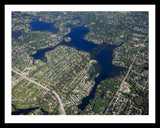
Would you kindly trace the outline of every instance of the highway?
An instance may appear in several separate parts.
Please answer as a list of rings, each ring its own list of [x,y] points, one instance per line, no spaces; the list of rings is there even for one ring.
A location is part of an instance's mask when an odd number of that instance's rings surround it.
[[[60,106],[59,110],[61,114],[62,115],[66,115],[62,102],[58,94],[53,90],[51,90],[44,86],[39,83],[38,83],[30,78],[27,77],[21,73],[20,73],[14,69],[12,67],[12,71],[17,74],[24,78],[25,79],[37,85],[38,86],[39,86],[44,89],[48,91],[50,91],[55,95],[58,100],[60,104]]]

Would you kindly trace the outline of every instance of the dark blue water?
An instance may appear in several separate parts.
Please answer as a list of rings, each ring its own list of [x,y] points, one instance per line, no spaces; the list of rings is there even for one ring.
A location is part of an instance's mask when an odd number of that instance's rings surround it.
[[[12,37],[19,38],[17,37],[21,36],[21,31],[19,30],[15,30],[17,31],[12,31]]]
[[[146,66],[142,68],[145,70],[149,70],[149,69],[148,65],[146,68]]]
[[[80,20],[79,21],[78,25],[80,25],[82,21],[81,17],[77,16],[79,17],[75,17],[71,20],[73,21],[76,20]]]
[[[12,115],[21,115],[19,114],[27,115],[31,112],[35,110],[40,108],[40,109],[43,113],[43,115],[48,115],[49,113],[50,112],[46,111],[43,109],[39,107],[36,107],[24,109],[20,109],[16,108],[16,107],[13,103],[12,106],[16,111],[14,111],[13,110]]]
[[[92,49],[97,47],[97,45],[91,42],[84,40],[84,36],[89,32],[89,29],[84,27],[74,27],[71,25],[72,26],[68,25],[69,26],[73,28],[71,28],[71,32],[64,37],[71,37],[71,41],[69,42],[64,42],[66,41],[62,40],[63,41],[54,47],[50,47],[43,49],[36,50],[38,51],[34,54],[31,54],[31,56],[35,59],[39,59],[44,62],[47,62],[47,58],[45,56],[45,52],[51,51],[52,50],[56,48],[57,46],[64,45],[71,47],[75,47],[76,49],[81,51],[92,52]]]
[[[112,65],[112,62],[113,56],[112,56],[114,47],[115,48],[118,47],[118,46],[106,44],[106,42],[105,42],[102,44],[95,44],[92,42],[88,41],[84,39],[84,36],[89,33],[89,29],[85,27],[76,27],[71,25],[67,25],[67,27],[71,27],[71,32],[64,37],[71,37],[71,41],[69,42],[65,42],[64,40],[56,46],[38,50],[37,53],[30,55],[35,59],[39,59],[44,62],[47,62],[47,58],[45,56],[45,52],[52,50],[61,45],[65,45],[69,47],[73,47],[80,51],[84,51],[90,53],[92,59],[93,59],[97,60],[98,64],[96,66],[96,72],[99,72],[99,76],[95,78],[95,84],[90,93],[87,97],[83,98],[82,103],[79,105],[78,106],[79,109],[84,110],[89,103],[89,100],[93,99],[95,96],[95,92],[97,88],[97,85],[103,80],[114,77],[117,75],[119,75],[120,71],[124,70],[125,68]],[[100,48],[100,52],[97,53],[93,52],[94,49],[99,47]]]
[[[36,107],[24,109],[19,109],[15,107],[16,106],[12,104],[13,108],[17,110],[15,111],[14,112],[13,110],[12,115],[21,115],[19,114],[27,115],[32,111],[38,109],[40,107]]]
[[[29,25],[30,25],[30,29],[33,31],[49,31],[53,33],[57,33],[59,29],[55,28],[54,26],[56,22],[52,23],[46,23],[41,21],[40,22],[38,18],[33,18]]]
[[[45,52],[55,49],[52,47],[50,47],[48,48],[36,50],[38,51],[34,54],[29,55],[32,56],[34,58],[33,63],[34,65],[34,60],[37,59],[39,59],[44,62],[47,62],[47,57],[45,56]]]

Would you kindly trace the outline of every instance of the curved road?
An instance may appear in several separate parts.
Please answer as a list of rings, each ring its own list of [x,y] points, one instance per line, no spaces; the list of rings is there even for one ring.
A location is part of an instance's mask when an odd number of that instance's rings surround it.
[[[62,102],[58,94],[53,90],[51,90],[36,82],[30,78],[27,77],[21,73],[17,72],[16,70],[12,68],[12,71],[17,74],[29,81],[39,86],[48,91],[50,91],[55,95],[58,100],[60,104],[60,106],[59,110],[61,114],[62,115],[66,115]]]
[[[66,115],[62,102],[58,94],[53,90],[52,89],[52,93],[56,96],[59,101],[60,105],[59,112],[60,110],[61,115]]]

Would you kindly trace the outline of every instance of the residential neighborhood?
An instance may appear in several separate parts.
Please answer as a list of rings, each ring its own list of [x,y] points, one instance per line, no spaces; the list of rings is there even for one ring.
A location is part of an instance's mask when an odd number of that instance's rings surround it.
[[[59,12],[37,12],[25,11],[27,12],[14,11],[12,14],[12,75],[11,83],[12,91],[12,114],[15,115],[148,115],[149,99],[148,91],[149,93],[149,55],[148,18],[148,12],[102,12],[73,11]],[[99,53],[93,53],[94,49],[98,49]]]

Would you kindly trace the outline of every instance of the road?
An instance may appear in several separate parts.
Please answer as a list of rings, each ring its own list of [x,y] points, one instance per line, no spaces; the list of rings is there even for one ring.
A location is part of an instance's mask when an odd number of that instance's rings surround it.
[[[61,115],[66,115],[62,102],[58,94],[53,90],[52,91],[52,92],[57,98],[60,104],[60,108],[59,108]]]
[[[120,91],[121,87],[123,86],[125,81],[128,76],[131,69],[132,69],[133,63],[134,63],[136,59],[138,54],[139,54],[139,50],[140,51],[142,47],[140,47],[132,62],[132,63],[129,68],[127,73],[122,82],[118,91]]]
[[[39,83],[38,83],[30,78],[27,77],[21,73],[20,73],[14,69],[12,67],[12,71],[17,74],[24,78],[25,79],[35,84],[48,91],[50,91],[55,95],[58,100],[60,104],[60,106],[59,110],[61,114],[62,115],[66,115],[62,102],[59,96],[54,90],[48,89],[48,88],[44,86]]]
[[[127,73],[122,82],[120,85],[119,89],[118,90],[112,99],[112,100],[109,105],[105,113],[106,115],[107,113],[109,109],[109,108],[113,102],[113,101],[116,95],[117,97],[118,93],[120,96],[119,91],[121,91],[122,86],[123,86],[125,81],[128,76],[130,71],[132,68],[133,64],[135,61],[140,51],[144,44],[139,48],[139,49],[132,62],[127,72]]]

